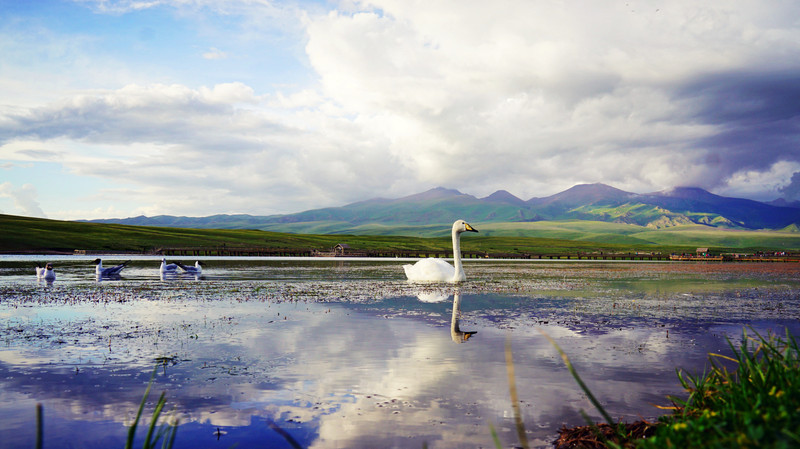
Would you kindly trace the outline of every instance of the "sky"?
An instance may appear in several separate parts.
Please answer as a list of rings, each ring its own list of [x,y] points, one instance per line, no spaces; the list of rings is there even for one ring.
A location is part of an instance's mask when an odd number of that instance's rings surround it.
[[[441,186],[483,198],[502,188],[525,200],[555,194],[576,184],[601,182],[631,192],[646,193],[682,186],[698,186],[720,195],[767,201],[781,198],[800,201],[800,2],[756,0],[699,2],[695,0],[651,1],[466,0],[282,1],[260,0],[0,0],[0,213],[68,220],[160,215],[281,214],[342,205],[377,197],[398,198]]]

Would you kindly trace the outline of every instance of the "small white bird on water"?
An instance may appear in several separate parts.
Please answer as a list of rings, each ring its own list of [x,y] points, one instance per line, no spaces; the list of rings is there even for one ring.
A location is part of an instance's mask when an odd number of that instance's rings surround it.
[[[414,282],[449,282],[454,283],[466,281],[466,277],[462,267],[460,245],[460,234],[464,232],[479,232],[463,220],[457,220],[452,227],[452,240],[454,259],[454,266],[442,259],[434,258],[428,258],[422,259],[412,265],[408,264],[403,266],[407,279]]]
[[[203,263],[197,260],[194,266],[187,266],[183,264],[180,262],[176,262],[177,266],[179,266],[184,272],[199,275],[202,273],[202,269]]]
[[[96,264],[96,275],[99,277],[107,277],[119,275],[121,271],[125,268],[130,261],[123,262],[123,263],[112,267],[104,268],[102,265],[102,261],[99,257],[92,262]]]
[[[167,264],[167,263],[165,258],[162,258],[161,264],[159,270],[161,274],[175,273],[178,267],[177,263],[173,263]]]
[[[55,272],[51,263],[47,263],[45,267],[45,270],[43,275],[43,279],[48,282],[52,282],[56,280],[56,276]]]
[[[36,266],[36,274],[38,280],[44,280],[48,282],[53,282],[56,277],[53,267],[51,263],[46,263],[45,267],[43,267],[37,263]]]

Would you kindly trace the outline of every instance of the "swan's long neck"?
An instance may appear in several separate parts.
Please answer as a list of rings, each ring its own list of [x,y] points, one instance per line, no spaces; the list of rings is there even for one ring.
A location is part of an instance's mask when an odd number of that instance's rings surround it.
[[[452,238],[454,263],[455,271],[453,281],[456,282],[465,280],[465,275],[463,271],[462,263],[461,259],[460,242],[460,233],[454,228],[452,232]]]

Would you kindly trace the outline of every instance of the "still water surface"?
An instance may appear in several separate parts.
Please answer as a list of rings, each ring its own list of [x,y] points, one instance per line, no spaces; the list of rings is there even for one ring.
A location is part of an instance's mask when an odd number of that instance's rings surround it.
[[[35,280],[33,265],[46,257],[0,256],[0,432],[0,448],[30,448],[35,442],[36,403],[44,405],[44,448],[121,448],[154,368],[158,365],[148,415],[159,392],[166,391],[168,415],[180,421],[175,447],[372,448],[376,447],[441,448],[494,447],[488,424],[495,426],[505,448],[518,444],[510,395],[505,347],[510,344],[525,430],[532,446],[549,447],[562,426],[583,425],[580,410],[600,419],[541,332],[552,336],[571,358],[581,376],[612,415],[627,420],[654,419],[662,412],[653,405],[671,405],[666,396],[682,394],[674,369],[702,372],[709,352],[731,354],[726,338],[738,344],[747,325],[755,330],[800,333],[800,267],[796,264],[772,264],[466,261],[467,282],[459,287],[414,285],[405,282],[401,260],[207,258],[202,278],[188,275],[158,276],[160,258],[136,257],[119,279],[97,281],[90,257],[51,257],[58,276],[52,285]],[[105,267],[123,261],[110,256]]]

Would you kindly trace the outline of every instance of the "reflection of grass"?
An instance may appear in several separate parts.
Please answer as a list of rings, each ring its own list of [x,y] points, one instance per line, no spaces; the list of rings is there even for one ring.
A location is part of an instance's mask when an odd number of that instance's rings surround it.
[[[514,363],[513,362],[510,340],[507,338],[505,349],[506,362],[509,384],[509,389],[515,420],[515,426],[522,449],[528,449],[529,447],[520,409],[518,396],[516,388]],[[502,445],[493,424],[489,422],[490,431],[497,449],[502,449]]]
[[[529,447],[522,419],[518,396],[516,387],[514,366],[512,356],[510,340],[507,340],[505,350],[507,371],[509,380],[509,389],[515,417],[515,424],[520,442],[523,448],[527,449]]]
[[[589,423],[590,432],[585,428],[563,429],[555,447],[635,447],[639,448],[688,447],[721,448],[740,447],[779,448],[799,447],[800,442],[800,353],[797,342],[787,330],[785,339],[772,336],[764,337],[757,333],[753,339],[745,332],[742,345],[738,351],[729,341],[734,358],[710,353],[711,371],[701,376],[694,376],[678,371],[679,381],[690,394],[686,400],[672,398],[676,406],[673,414],[661,418],[654,430],[650,423],[640,422],[629,425],[620,423],[614,424],[610,417],[580,378],[566,355],[548,335],[544,335],[558,351],[568,369],[592,403],[609,424],[596,425],[581,411]],[[718,358],[737,363],[737,368],[732,372],[717,362]]]

